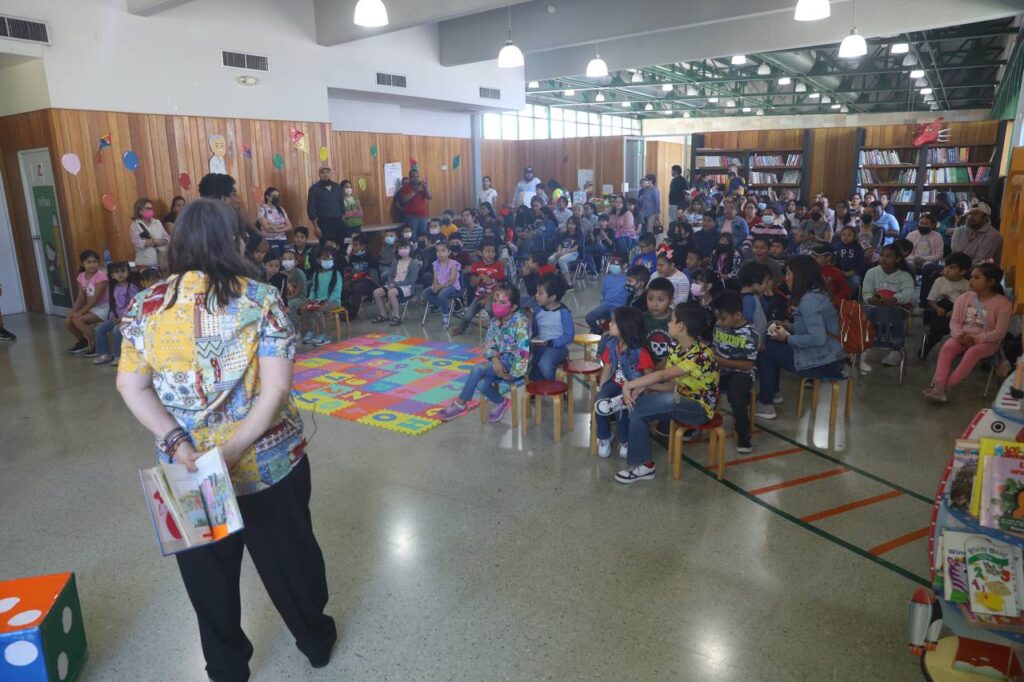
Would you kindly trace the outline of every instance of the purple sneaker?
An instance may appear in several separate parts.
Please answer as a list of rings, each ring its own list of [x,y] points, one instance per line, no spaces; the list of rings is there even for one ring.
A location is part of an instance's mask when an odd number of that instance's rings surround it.
[[[457,401],[453,401],[440,413],[440,418],[445,422],[452,420],[467,412],[468,408],[468,403],[464,405],[460,405]]]
[[[490,411],[488,419],[490,423],[496,423],[500,421],[510,404],[510,398],[505,398]]]

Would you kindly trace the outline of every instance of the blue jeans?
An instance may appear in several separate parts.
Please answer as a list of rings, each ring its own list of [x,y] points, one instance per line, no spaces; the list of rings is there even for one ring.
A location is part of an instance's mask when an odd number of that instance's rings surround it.
[[[845,279],[851,290],[851,299],[859,301],[859,292],[862,281],[862,276],[856,275],[845,277]]]
[[[487,361],[473,368],[459,396],[459,400],[464,404],[471,400],[477,389],[488,400],[493,403],[500,403],[503,399],[497,388],[500,379],[495,372],[491,361]]]
[[[794,364],[794,348],[786,343],[772,340],[768,340],[763,351],[758,354],[757,361],[759,384],[758,402],[764,405],[772,404],[773,396],[778,390],[780,382],[780,374],[783,369],[790,373],[802,378],[818,379],[836,377],[843,374],[845,362],[840,360],[824,365],[805,369],[798,372]]]
[[[613,306],[599,305],[589,312],[585,318],[589,326],[591,333],[601,335],[603,330],[597,323],[601,320],[606,320],[612,318]]]
[[[703,407],[694,400],[676,395],[674,391],[654,392],[650,391],[639,396],[629,415],[630,426],[628,432],[628,451],[627,464],[631,467],[647,462],[651,459],[651,441],[650,432],[645,423],[647,421],[658,421],[664,419],[674,419],[687,425],[698,425],[706,423],[709,419]]]
[[[536,346],[536,345],[531,348],[531,357],[535,359],[530,376],[535,380],[541,379],[546,380],[554,380],[558,368],[568,355],[568,347],[562,347],[558,348],[554,347]]]
[[[121,332],[119,323],[109,319],[100,323],[95,330],[95,344],[96,352],[101,355],[111,355],[116,357],[120,356],[122,342],[123,338]],[[108,332],[112,341],[108,343]]]
[[[557,265],[563,274],[569,274],[570,264],[575,262],[578,257],[578,252],[573,252],[564,255],[560,258],[556,259],[555,255],[549,256],[549,263],[554,264],[557,260]]]
[[[627,254],[637,245],[638,239],[634,237],[623,237],[621,238],[616,238],[615,242],[616,250],[624,252]]]
[[[624,409],[617,415],[616,430],[616,436],[620,444],[628,442],[629,432],[629,412]],[[597,438],[603,440],[611,439],[610,417],[594,413],[595,417]],[[611,398],[621,394],[621,387],[612,380],[610,380],[600,387],[596,400]]]
[[[456,298],[461,294],[461,290],[457,289],[453,286],[449,286],[441,289],[438,293],[434,293],[432,289],[428,288],[424,290],[424,296],[428,304],[438,307],[441,311],[443,315],[448,315],[451,301]]]
[[[426,235],[428,231],[428,219],[424,217],[404,216],[404,223],[412,228],[413,234],[413,238],[417,239],[421,236]]]

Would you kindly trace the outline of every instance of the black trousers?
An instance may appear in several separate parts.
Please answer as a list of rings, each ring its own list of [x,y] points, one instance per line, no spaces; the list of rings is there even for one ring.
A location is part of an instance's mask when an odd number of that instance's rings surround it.
[[[341,248],[344,244],[344,239],[350,235],[351,229],[347,227],[341,217],[330,217],[324,216],[318,218],[317,223],[322,233],[322,238],[321,243],[328,239],[335,241]]]
[[[326,659],[337,636],[335,621],[324,613],[328,598],[324,559],[313,532],[309,507],[311,484],[308,457],[304,458],[282,481],[263,491],[237,498],[245,526],[243,530],[215,543],[176,554],[185,587],[197,615],[207,674],[217,682],[248,681],[252,645],[241,628],[240,576],[243,547],[247,548],[269,595],[295,639],[297,647],[313,661]]]
[[[747,373],[729,371],[720,373],[720,390],[725,393],[734,417],[737,435],[737,446],[751,446],[752,428],[750,418],[750,397],[754,379]]]

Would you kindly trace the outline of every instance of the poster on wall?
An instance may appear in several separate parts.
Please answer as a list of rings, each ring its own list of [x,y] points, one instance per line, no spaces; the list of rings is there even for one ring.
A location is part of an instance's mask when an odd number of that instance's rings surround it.
[[[592,185],[594,180],[594,169],[578,169],[577,174],[577,187],[582,190],[586,188],[588,185]]]
[[[387,197],[392,197],[396,194],[401,182],[402,176],[402,162],[384,163],[384,180]]]
[[[51,302],[58,307],[71,308],[74,302],[72,295],[66,248],[60,224],[54,187],[50,185],[37,185],[32,187],[33,201],[46,267],[46,274]]]

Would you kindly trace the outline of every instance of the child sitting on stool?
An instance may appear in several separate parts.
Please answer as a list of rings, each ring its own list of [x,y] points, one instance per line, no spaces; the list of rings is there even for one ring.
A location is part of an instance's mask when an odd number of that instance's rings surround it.
[[[604,364],[599,381],[601,387],[595,402],[595,416],[598,444],[598,455],[606,459],[611,453],[610,415],[618,412],[617,435],[620,456],[625,457],[628,449],[629,427],[628,413],[621,412],[622,386],[627,382],[653,370],[655,366],[654,361],[647,349],[644,339],[643,315],[637,310],[626,305],[614,310],[607,330],[611,341],[604,350],[602,360]]]
[[[727,290],[719,294],[712,302],[712,308],[717,319],[713,334],[714,355],[720,369],[720,388],[725,392],[734,416],[737,438],[736,452],[743,454],[752,452],[750,413],[749,409],[751,392],[753,385],[758,351],[761,341],[760,333],[744,317],[743,295],[738,292]]]
[[[532,362],[531,379],[554,380],[558,368],[568,355],[568,347],[572,342],[575,330],[571,312],[561,301],[567,290],[566,282],[556,275],[550,274],[543,277],[538,285],[535,300],[538,306],[534,311],[533,316]]]
[[[598,305],[585,316],[592,334],[601,334],[602,330],[600,325],[600,321],[609,319],[614,309],[627,303],[626,276],[623,272],[623,265],[629,257],[623,252],[617,252],[609,261],[607,272],[602,283],[601,299]]]

